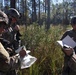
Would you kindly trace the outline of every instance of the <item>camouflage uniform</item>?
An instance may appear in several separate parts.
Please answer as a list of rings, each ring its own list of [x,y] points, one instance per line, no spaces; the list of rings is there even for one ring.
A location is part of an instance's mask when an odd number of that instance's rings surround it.
[[[8,46],[8,41],[5,41],[4,38],[1,38],[2,34],[1,33],[3,33],[4,29],[4,27],[7,27],[8,23],[8,18],[6,14],[2,11],[0,10],[0,39],[1,37],[0,42],[0,75],[16,75],[16,74],[15,70],[19,68],[20,64],[20,60],[19,62],[20,57],[15,55],[11,57],[10,56],[8,52],[7,52],[5,48],[9,47]]]
[[[68,63],[68,62],[71,56],[67,56],[65,53],[64,61],[64,65],[62,75],[76,75],[76,72],[70,69],[72,68],[69,68]],[[66,31],[63,35],[61,39],[62,40],[64,38],[68,35],[76,42],[76,30],[75,32],[72,28],[72,30]],[[74,49],[76,54],[76,47]]]
[[[15,69],[18,69],[20,65],[20,60],[19,60],[20,59],[19,57],[15,55],[15,56],[10,57],[6,50],[2,47],[3,45],[0,43],[0,49],[1,51],[0,52],[3,53],[4,55],[6,55],[6,57],[8,57],[8,60],[4,60],[4,58],[3,57],[1,57],[1,55],[0,55],[0,73],[1,75],[8,75],[9,74],[9,72],[12,72],[10,73],[11,75],[15,75],[16,72],[15,72]],[[12,74],[13,72],[14,74]],[[7,56],[6,53],[7,53]],[[1,51],[2,51],[2,52]]]
[[[0,75],[7,75],[4,73],[0,72]]]
[[[21,33],[20,35],[19,31],[14,31],[12,32],[13,38],[13,42],[12,43],[14,50],[17,50],[21,45],[21,38],[20,40]]]
[[[9,20],[9,25],[12,29],[12,31],[7,31],[10,32],[12,35],[12,42],[11,43],[14,49],[15,50],[19,48],[21,44],[21,40],[20,39],[21,35],[19,31],[20,30],[16,30],[15,27],[19,27],[18,22],[19,17],[20,19],[20,14],[16,9],[12,8],[11,7],[8,11],[7,16],[8,14]],[[8,28],[8,30],[9,30],[9,29]]]

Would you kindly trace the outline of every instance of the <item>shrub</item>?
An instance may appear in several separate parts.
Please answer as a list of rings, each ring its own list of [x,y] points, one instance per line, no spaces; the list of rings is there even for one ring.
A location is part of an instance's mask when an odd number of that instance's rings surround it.
[[[62,70],[63,62],[63,54],[60,47],[56,42],[58,40],[59,40],[64,30],[65,29],[61,26],[51,26],[51,28],[47,31],[49,32],[46,32],[44,26],[41,27],[41,28],[36,24],[32,24],[34,25],[31,25],[24,29],[23,25],[21,28],[21,32],[23,35],[22,39],[21,37],[22,41],[22,45],[23,43],[26,47],[26,48],[31,50],[31,55],[35,56],[37,59],[37,60],[28,70],[28,72],[26,68],[25,70],[29,73],[27,74],[24,73],[24,75],[60,75]]]

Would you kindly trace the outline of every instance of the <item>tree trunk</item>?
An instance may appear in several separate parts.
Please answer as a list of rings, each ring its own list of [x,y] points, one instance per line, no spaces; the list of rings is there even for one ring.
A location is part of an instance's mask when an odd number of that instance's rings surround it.
[[[40,22],[40,0],[39,1],[39,17],[38,18],[39,24],[41,27]]]
[[[36,9],[36,4],[35,0],[32,0],[32,22],[36,22],[37,20]]]
[[[50,28],[50,0],[46,1],[48,2],[48,6],[47,10],[48,8],[47,13],[47,28],[46,26],[47,30]]]
[[[10,7],[12,8],[16,8],[16,0],[10,0]]]

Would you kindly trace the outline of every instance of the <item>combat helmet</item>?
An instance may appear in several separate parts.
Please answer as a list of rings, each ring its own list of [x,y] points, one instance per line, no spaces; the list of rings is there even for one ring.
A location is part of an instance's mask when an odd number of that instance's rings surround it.
[[[0,10],[0,22],[4,22],[4,23],[8,24],[8,17],[4,12]]]
[[[17,19],[19,19],[20,15],[20,13],[14,8],[10,8],[8,11],[7,15],[13,17]]]
[[[74,25],[76,25],[76,16],[73,16],[71,19],[71,23],[72,27]]]

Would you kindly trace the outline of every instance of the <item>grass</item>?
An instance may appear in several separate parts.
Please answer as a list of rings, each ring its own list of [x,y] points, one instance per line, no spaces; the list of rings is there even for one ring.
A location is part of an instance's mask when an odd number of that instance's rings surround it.
[[[19,71],[21,72],[21,75],[61,75],[63,63],[64,59],[63,61],[63,56],[64,56],[61,50],[61,47],[55,42],[60,39],[62,35],[67,28],[66,29],[63,27],[59,25],[60,26],[52,26],[51,24],[51,27],[48,31],[47,33],[43,25],[41,28],[36,24],[32,25],[31,25],[26,28],[23,26],[21,26],[21,31],[22,35],[23,35],[21,39],[22,39],[22,44],[23,44],[25,45],[27,49],[31,50],[31,55],[35,56],[37,59],[37,60],[30,68]]]

